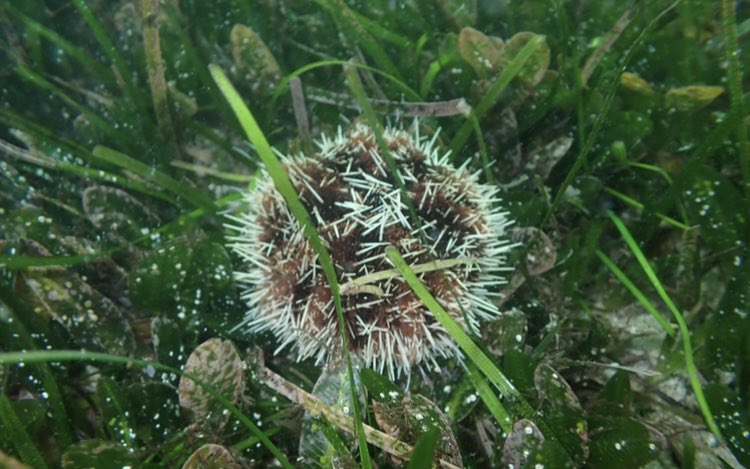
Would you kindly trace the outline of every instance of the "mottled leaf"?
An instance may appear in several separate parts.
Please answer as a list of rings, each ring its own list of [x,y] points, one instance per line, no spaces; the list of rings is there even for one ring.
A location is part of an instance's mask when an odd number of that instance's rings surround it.
[[[545,38],[533,54],[527,61],[519,73],[516,78],[527,88],[533,88],[542,80],[549,66],[551,53]],[[503,65],[510,63],[514,58],[529,41],[541,35],[530,32],[518,32],[507,41],[503,58]]]
[[[532,174],[538,175],[543,180],[547,180],[553,168],[568,151],[572,145],[573,139],[567,136],[562,136],[556,138],[550,142],[530,150],[524,170]]]
[[[410,445],[416,444],[420,437],[432,428],[437,428],[440,433],[435,458],[442,459],[463,468],[462,461],[458,446],[447,418],[435,404],[423,396],[416,394],[407,396],[401,401],[378,402],[374,401],[372,407],[376,422],[388,434]]]
[[[683,87],[671,88],[665,95],[667,107],[682,111],[693,110],[700,109],[707,106],[724,92],[724,88],[719,86],[692,85]]]
[[[104,351],[121,355],[129,355],[134,350],[134,337],[128,321],[123,311],[108,298],[99,293],[75,274],[62,267],[48,267],[27,270],[17,277],[16,288],[19,295],[32,304],[35,310],[41,317],[54,320],[63,326],[74,340],[82,347],[93,350]],[[42,246],[36,245],[35,249],[43,256],[50,255]],[[36,244],[29,240],[28,243]]]
[[[630,72],[624,72],[620,77],[620,85],[624,88],[645,95],[651,95],[655,94],[655,91],[651,85],[647,81],[635,74]]]
[[[244,392],[244,374],[242,362],[231,342],[215,338],[207,341],[198,346],[191,354],[184,368],[185,372],[210,385],[219,393],[233,403],[237,403]],[[219,429],[227,422],[229,415],[222,404],[215,399],[191,379],[183,375],[180,379],[179,386],[179,399],[180,405],[189,411],[193,421]]]
[[[126,240],[131,241],[144,234],[144,230],[149,230],[159,224],[159,218],[147,207],[137,199],[121,189],[99,185],[86,188],[82,195],[82,207],[89,221],[96,227],[105,231],[107,236],[117,241]]]
[[[522,351],[524,347],[528,325],[525,313],[516,307],[503,311],[499,317],[485,324],[482,328],[482,335],[484,339],[484,343],[488,350],[498,356],[503,356],[512,351]]]
[[[133,467],[137,461],[134,453],[123,447],[111,442],[94,439],[79,442],[68,448],[62,456],[62,467],[65,469],[79,469],[102,468],[107,467],[116,468]]]
[[[505,45],[501,38],[494,37],[490,37],[475,29],[470,27],[466,27],[461,30],[458,39],[458,46],[461,56],[474,70],[479,77],[484,78],[488,78],[493,77],[499,73],[500,67]]]
[[[254,92],[265,94],[271,92],[280,79],[281,73],[279,66],[271,51],[259,35],[249,27],[238,24],[232,28],[230,35],[234,64],[243,79],[250,85]]]
[[[223,446],[215,444],[205,444],[193,452],[183,465],[181,469],[240,469],[246,466],[240,462],[240,457],[235,455],[229,450]]]
[[[534,423],[529,420],[523,419],[514,423],[511,433],[505,440],[502,451],[502,461],[505,467],[521,468],[525,467],[528,460],[529,455],[541,448],[545,438]]]

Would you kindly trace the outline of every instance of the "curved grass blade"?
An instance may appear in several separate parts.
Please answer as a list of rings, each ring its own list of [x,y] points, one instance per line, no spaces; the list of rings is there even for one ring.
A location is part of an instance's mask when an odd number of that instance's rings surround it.
[[[0,265],[10,270],[15,270],[33,267],[54,266],[68,266],[86,263],[105,257],[110,256],[129,247],[131,243],[125,243],[118,246],[95,253],[84,255],[39,257],[33,256],[22,256],[12,255],[0,256]],[[150,233],[145,234],[132,241],[133,244],[141,244],[151,239],[154,233],[162,234],[176,232],[184,227],[187,222],[214,213],[213,210],[208,212],[202,209],[195,209],[160,227]],[[241,199],[242,194],[236,193],[223,197],[215,202],[216,208],[224,207],[230,203]]]
[[[230,401],[224,397],[211,385],[190,374],[178,369],[154,361],[142,360],[103,353],[71,350],[59,350],[53,351],[6,352],[0,354],[0,364],[37,363],[72,361],[101,362],[134,366],[142,368],[152,367],[154,369],[176,374],[192,380],[215,399],[257,437],[260,441],[277,459],[283,467],[291,469],[294,467],[283,454],[253,422],[250,418],[244,415],[241,410]]]
[[[337,314],[347,372],[362,466],[368,468],[372,467],[362,421],[361,411],[349,351],[348,339],[339,290],[339,284],[330,254],[322,242],[309,214],[299,198],[281,163],[274,154],[268,142],[249,109],[245,106],[237,91],[220,68],[212,64],[208,67],[217,85],[225,97],[251,142],[255,145],[257,151],[277,189],[283,196],[289,208],[303,229],[304,234],[319,257],[319,261],[328,281]]]
[[[656,320],[670,337],[675,337],[676,333],[675,329],[663,315],[657,310],[653,304],[614,262],[602,251],[597,249],[595,254],[613,274],[633,295],[641,304]]]
[[[717,439],[722,439],[721,433],[715,421],[704,395],[694,358],[689,329],[681,313],[672,301],[635,240],[621,219],[612,212],[608,211],[608,216],[615,226],[638,261],[642,269],[661,298],[673,314],[678,324],[682,340],[685,358],[685,363],[692,389],[707,426]]]

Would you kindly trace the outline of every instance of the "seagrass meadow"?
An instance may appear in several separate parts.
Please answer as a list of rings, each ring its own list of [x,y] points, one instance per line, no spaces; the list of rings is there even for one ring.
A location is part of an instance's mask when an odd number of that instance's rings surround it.
[[[533,0],[315,0],[0,0],[0,468],[200,467],[471,468],[738,468],[750,466],[750,188],[749,99],[750,4],[725,0],[637,1]]]

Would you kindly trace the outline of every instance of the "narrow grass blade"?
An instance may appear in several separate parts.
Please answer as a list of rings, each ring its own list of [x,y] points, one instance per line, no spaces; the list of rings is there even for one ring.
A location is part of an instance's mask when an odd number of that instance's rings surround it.
[[[678,324],[682,340],[685,358],[685,363],[692,389],[707,426],[717,439],[721,440],[722,436],[704,395],[694,358],[689,329],[681,313],[669,296],[638,245],[621,219],[609,210],[608,215],[615,226],[638,261],[642,269],[661,298],[673,314]]]
[[[675,337],[676,333],[675,329],[663,315],[657,310],[653,304],[613,261],[602,251],[597,249],[595,254],[602,262],[615,276],[633,295],[641,304],[656,320],[670,337]]]
[[[403,79],[394,63],[390,60],[389,55],[380,45],[378,41],[374,40],[366,30],[359,22],[352,9],[342,0],[317,0],[317,3],[326,8],[336,21],[341,32],[356,44],[361,45],[364,50],[371,56],[378,67],[386,71],[399,79]]]
[[[541,226],[544,226],[554,212],[561,201],[564,194],[577,175],[583,165],[588,162],[588,155],[594,146],[619,88],[620,79],[633,57],[639,45],[656,26],[660,20],[679,4],[682,0],[677,0],[649,22],[629,47],[627,52],[622,60],[615,76],[607,87],[607,93],[592,129],[589,133],[575,161],[557,191],[543,219]]]
[[[171,192],[189,202],[195,206],[199,207],[208,212],[214,211],[215,207],[212,200],[195,189],[184,184],[157,170],[153,167],[135,159],[125,154],[110,148],[103,146],[96,146],[93,151],[93,155],[103,161],[132,172],[147,181],[149,181]]]
[[[298,77],[312,70],[323,67],[332,66],[354,67],[370,71],[384,77],[393,83],[410,99],[417,101],[422,101],[421,96],[401,80],[394,76],[368,65],[341,60],[325,60],[308,64],[297,69],[285,77],[277,87],[271,97],[271,107],[273,108],[280,95],[286,92],[290,82],[293,78]]]
[[[478,368],[497,388],[502,394],[515,399],[520,403],[524,411],[530,414],[525,417],[530,417],[534,412],[518,391],[476,344],[472,340],[456,321],[451,317],[426,288],[395,247],[389,246],[385,248],[386,254],[405,280],[427,308]]]
[[[741,174],[744,184],[744,192],[746,200],[750,202],[750,149],[744,104],[744,95],[742,87],[742,79],[743,73],[740,58],[742,54],[742,50],[738,44],[735,7],[735,2],[728,0],[722,0],[722,13],[723,23],[722,27],[725,46],[725,58],[727,65],[727,78],[733,114],[736,116],[733,120],[736,126],[736,131]],[[745,204],[747,209],[749,204]]]
[[[493,107],[504,90],[521,70],[526,63],[539,48],[544,40],[544,36],[535,36],[524,46],[507,66],[503,70],[500,75],[493,83],[488,91],[474,110],[474,115],[478,121]],[[474,128],[472,121],[468,119],[459,130],[450,145],[452,152],[456,155],[466,143],[470,135]]]
[[[467,365],[467,373],[474,387],[487,408],[495,419],[502,430],[509,435],[512,432],[513,420],[508,411],[507,411],[479,371],[472,362]]]
[[[46,403],[50,411],[50,419],[53,432],[60,447],[64,449],[72,444],[73,439],[69,425],[70,421],[63,401],[61,392],[51,368],[45,362],[31,366],[33,374],[38,379],[33,382],[39,393],[43,391],[47,393]],[[10,313],[10,321],[7,322],[9,330],[16,336],[23,347],[28,350],[33,350],[37,348],[37,344],[27,329],[27,325],[21,320],[21,316],[28,322],[39,321],[38,317],[18,297],[15,291],[6,285],[0,285],[0,300],[6,304]]]
[[[346,364],[353,411],[360,451],[361,463],[364,468],[371,468],[371,463],[364,431],[359,400],[349,353],[349,346],[347,333],[339,291],[339,284],[330,254],[322,242],[309,214],[299,198],[281,163],[274,154],[266,138],[249,109],[244,104],[237,91],[220,68],[215,65],[210,65],[209,70],[219,88],[225,97],[251,142],[252,142],[272,179],[276,188],[282,195],[317,255],[330,287],[338,319],[344,357]]]
[[[644,205],[636,200],[614,189],[608,187],[604,187],[605,191],[610,194],[631,206],[641,210],[644,208]],[[675,219],[660,213],[654,214],[661,220],[673,226],[682,230],[687,231],[691,229],[691,227]]]
[[[121,138],[121,133],[92,110],[73,99],[57,86],[31,70],[23,66],[15,68],[16,73],[26,80],[44,90],[54,95],[70,107],[84,116],[95,127],[107,135],[116,139]]]
[[[45,468],[47,467],[41,455],[26,431],[20,419],[13,408],[11,403],[5,393],[0,393],[0,420],[3,429],[8,438],[12,441],[16,450],[23,462],[34,468]]]
[[[189,221],[196,220],[204,216],[212,214],[214,210],[208,211],[197,209],[183,215],[172,221],[158,228],[131,241],[115,247],[91,254],[84,255],[39,257],[10,255],[0,256],[0,266],[11,270],[15,270],[33,267],[54,266],[68,266],[81,264],[94,261],[101,258],[110,256],[129,247],[131,243],[140,244],[151,240],[154,233],[165,234],[181,232]],[[223,197],[215,202],[216,209],[221,208],[242,198],[241,194],[236,193]]]
[[[9,10],[22,21],[29,30],[35,32],[55,45],[86,68],[92,75],[100,79],[107,79],[111,87],[115,82],[111,70],[100,63],[96,60],[84,50],[74,45],[54,31],[50,29],[19,12],[10,6]]]
[[[0,353],[0,364],[7,365],[22,363],[38,363],[72,361],[95,362],[111,363],[144,368],[150,367],[157,370],[175,374],[192,380],[215,399],[257,437],[260,441],[277,459],[283,467],[291,469],[294,467],[283,454],[253,422],[250,418],[244,415],[241,410],[230,401],[224,397],[211,385],[190,374],[178,369],[153,361],[143,360],[96,352],[65,350],[49,351],[11,352]]]
[[[112,62],[121,78],[125,84],[126,91],[130,98],[131,102],[137,109],[141,109],[140,103],[141,97],[132,82],[130,70],[129,70],[114,44],[107,34],[104,27],[94,15],[85,0],[72,0],[74,5],[78,9],[87,25],[88,25],[107,58]]]

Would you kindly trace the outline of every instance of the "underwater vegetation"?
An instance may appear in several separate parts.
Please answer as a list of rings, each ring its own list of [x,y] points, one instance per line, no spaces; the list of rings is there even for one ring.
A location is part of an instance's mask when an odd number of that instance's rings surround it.
[[[533,1],[169,0],[0,0],[0,467],[544,467],[671,468],[750,467],[750,155],[747,79],[750,9],[744,1]]]

